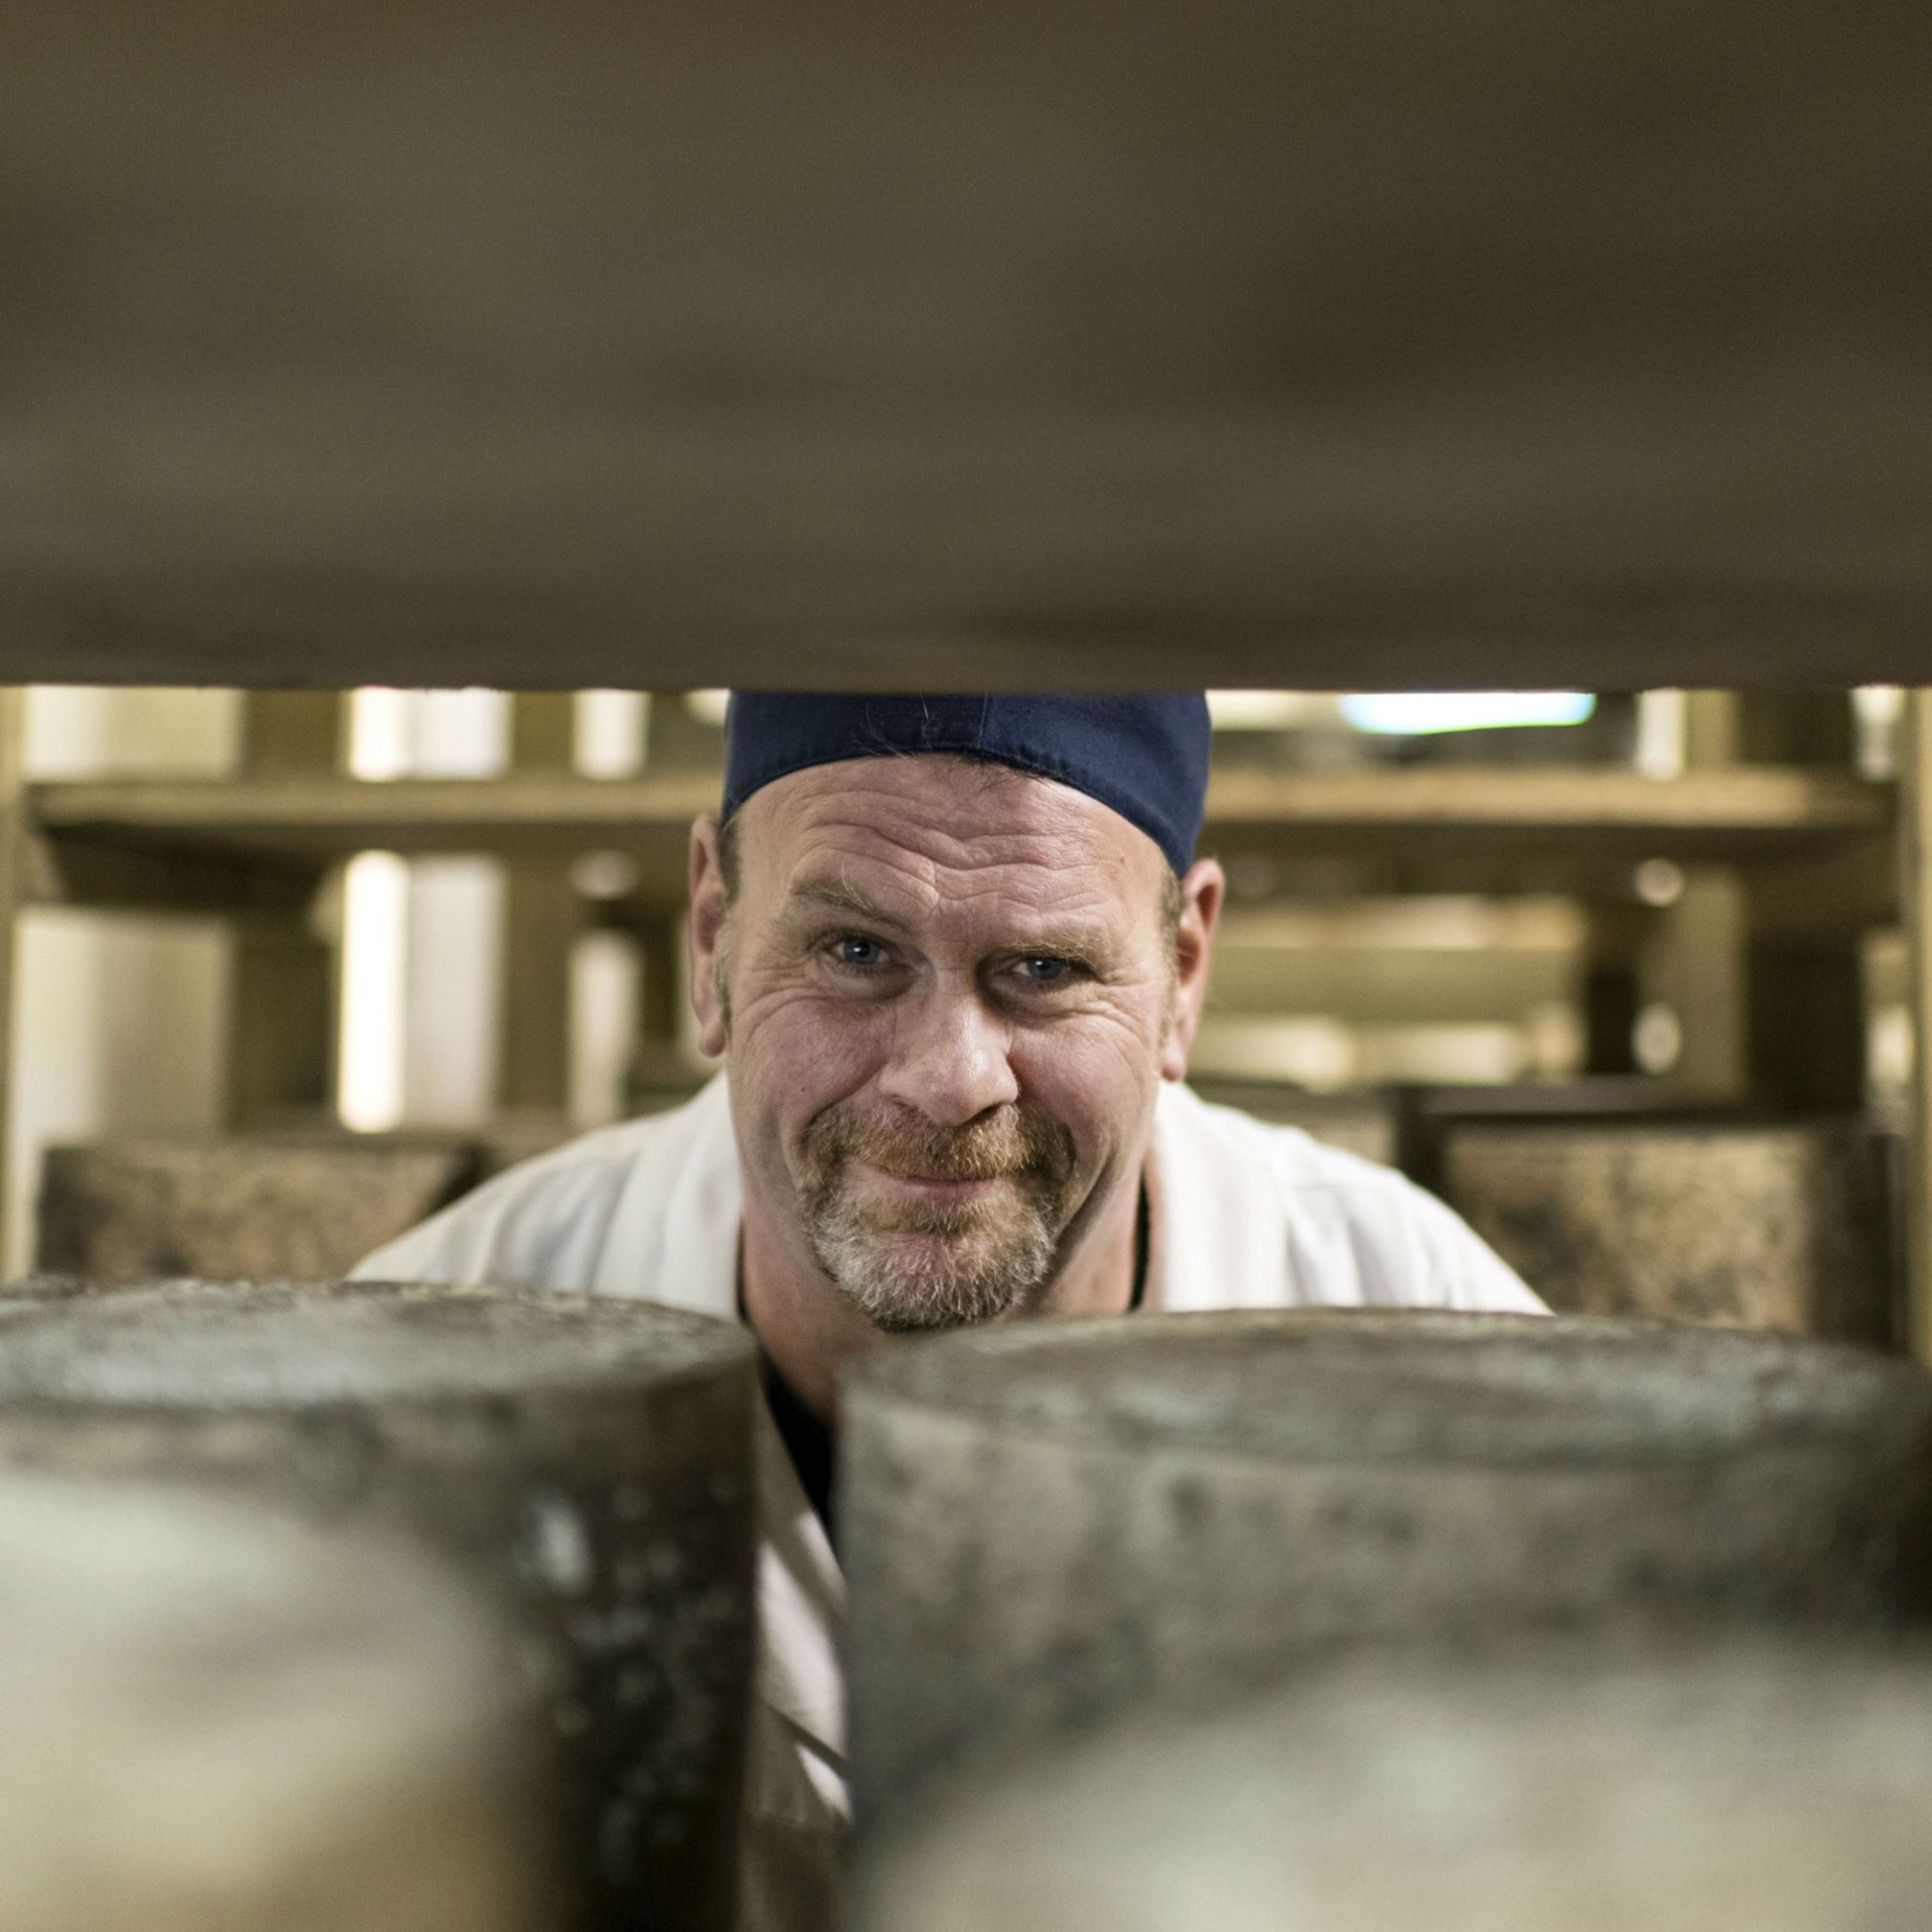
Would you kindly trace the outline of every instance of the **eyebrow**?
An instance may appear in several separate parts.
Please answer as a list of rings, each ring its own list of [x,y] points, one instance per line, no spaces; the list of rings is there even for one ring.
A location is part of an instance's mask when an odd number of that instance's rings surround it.
[[[808,879],[793,886],[788,896],[791,902],[814,905],[841,912],[878,924],[900,926],[903,922],[864,891],[844,881],[836,879]]]
[[[907,922],[856,886],[843,879],[806,879],[793,887],[788,896],[790,903],[823,907],[873,924],[904,931]],[[1113,940],[1103,927],[1087,923],[1057,922],[1016,942],[1017,950],[1092,958],[1110,951]]]

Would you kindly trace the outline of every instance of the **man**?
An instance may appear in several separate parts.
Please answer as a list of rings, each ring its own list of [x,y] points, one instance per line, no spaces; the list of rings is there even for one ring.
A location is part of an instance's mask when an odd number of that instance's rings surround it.
[[[1210,736],[1203,696],[849,698],[741,692],[729,711],[724,808],[694,827],[689,850],[691,994],[705,1048],[730,1070],[676,1112],[606,1131],[511,1172],[364,1262],[368,1277],[536,1284],[657,1300],[749,1321],[762,1349],[772,1421],[763,1452],[762,1662],[748,1798],[745,1923],[793,1932],[828,1925],[845,1801],[837,1638],[842,1587],[827,1524],[839,1369],[892,1336],[1035,1315],[1234,1307],[1405,1305],[1536,1311],[1536,1298],[1448,1209],[1392,1173],[1196,1099],[1181,1084],[1201,1011],[1224,877],[1212,858],[1197,860]]]

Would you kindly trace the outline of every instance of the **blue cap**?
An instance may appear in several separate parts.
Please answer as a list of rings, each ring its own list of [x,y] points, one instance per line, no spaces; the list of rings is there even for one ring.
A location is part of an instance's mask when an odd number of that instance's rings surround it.
[[[1106,805],[1154,839],[1177,876],[1190,865],[1203,819],[1210,748],[1210,725],[1204,693],[1082,696],[1025,694],[906,696],[759,692],[734,692],[728,709],[725,792],[720,820],[729,820],[751,794],[777,778],[807,767],[873,756],[948,754],[994,762],[1068,785]]]

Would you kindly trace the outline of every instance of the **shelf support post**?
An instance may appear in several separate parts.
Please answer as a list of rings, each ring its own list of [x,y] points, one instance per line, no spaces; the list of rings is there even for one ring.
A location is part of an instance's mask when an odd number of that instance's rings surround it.
[[[497,1105],[502,1112],[563,1118],[569,1106],[571,984],[571,953],[582,922],[581,904],[567,859],[555,853],[537,856],[512,855],[505,862],[503,970]],[[511,700],[510,765],[516,773],[568,774],[574,767],[574,693],[516,693]]]
[[[243,1128],[291,1111],[318,1116],[333,1111],[335,1098],[338,974],[334,949],[311,928],[309,902],[284,912],[245,913],[236,921],[230,998],[226,1112],[230,1128]],[[347,698],[334,691],[251,691],[244,701],[241,758],[243,772],[252,777],[300,777],[340,771],[345,752]],[[318,869],[313,885],[319,890],[324,874]]]
[[[13,1230],[12,1188],[14,1144],[15,997],[21,907],[26,901],[28,839],[25,761],[26,690],[21,687],[0,687],[0,1255],[9,1254]]]
[[[1907,942],[1909,1000],[1913,1038],[1911,1101],[1903,1197],[1907,1278],[1904,1332],[1909,1353],[1922,1362],[1932,1362],[1932,689],[1918,688],[1908,694],[1902,745],[1899,831],[1902,902]]]

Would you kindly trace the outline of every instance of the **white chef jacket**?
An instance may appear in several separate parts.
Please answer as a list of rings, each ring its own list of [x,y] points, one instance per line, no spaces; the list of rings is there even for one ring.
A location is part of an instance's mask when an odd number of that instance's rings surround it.
[[[1157,1103],[1148,1172],[1150,1233],[1144,1310],[1395,1306],[1541,1312],[1543,1305],[1452,1211],[1394,1172],[1166,1084]],[[735,1320],[742,1184],[726,1080],[721,1074],[684,1107],[599,1132],[512,1169],[367,1258],[354,1272],[365,1279],[536,1286],[643,1299]],[[843,1689],[838,1653],[844,1583],[823,1526],[808,1503],[773,1424],[762,1416],[758,1457],[763,1542],[759,1559],[760,1664],[748,1784],[741,1922],[746,1932],[827,1932],[835,1910],[839,1846],[847,1820]]]

